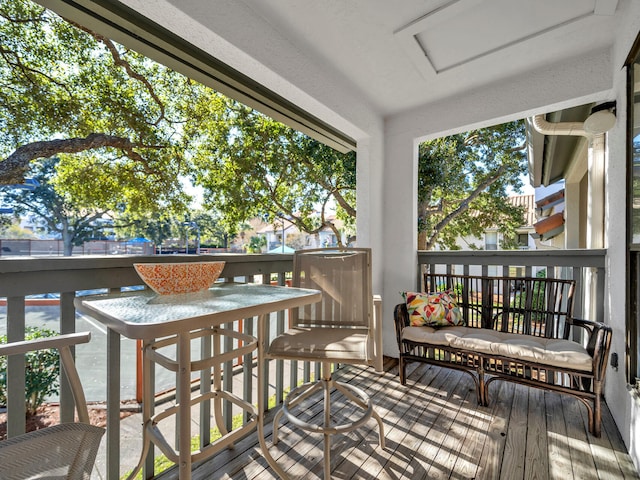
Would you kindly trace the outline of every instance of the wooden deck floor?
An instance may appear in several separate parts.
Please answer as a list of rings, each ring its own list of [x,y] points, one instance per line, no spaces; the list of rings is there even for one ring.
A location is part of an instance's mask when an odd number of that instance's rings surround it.
[[[602,438],[597,439],[587,432],[586,407],[573,398],[505,382],[495,382],[491,388],[491,406],[477,407],[472,379],[461,372],[415,363],[408,368],[411,373],[407,386],[400,386],[394,362],[389,360],[387,373],[380,375],[370,370],[349,367],[339,372],[340,380],[355,383],[373,396],[375,405],[384,422],[386,442],[385,450],[379,448],[375,420],[353,433],[334,436],[332,447],[332,478],[337,479],[541,479],[639,479],[609,412],[605,407]],[[251,479],[264,480],[277,478],[261,456],[255,435],[251,435],[237,444],[235,449],[224,451],[194,469],[193,479]],[[308,435],[285,424],[280,430],[280,442],[269,451],[292,478],[310,480],[322,478],[322,444],[320,435]],[[307,406],[310,417],[319,413],[322,402],[310,402]],[[346,404],[335,412],[336,417],[349,414],[353,409]],[[271,429],[269,425],[267,442],[271,446]],[[161,478],[175,478],[175,473],[168,473]]]

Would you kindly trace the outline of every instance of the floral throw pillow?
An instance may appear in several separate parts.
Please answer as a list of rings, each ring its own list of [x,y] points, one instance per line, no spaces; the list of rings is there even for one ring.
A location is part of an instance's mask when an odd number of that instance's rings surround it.
[[[449,292],[443,292],[424,293],[414,292],[404,292],[402,295],[405,300],[409,316],[411,326],[423,326],[423,325],[435,327],[440,326],[448,326],[463,325],[463,320],[461,311]]]

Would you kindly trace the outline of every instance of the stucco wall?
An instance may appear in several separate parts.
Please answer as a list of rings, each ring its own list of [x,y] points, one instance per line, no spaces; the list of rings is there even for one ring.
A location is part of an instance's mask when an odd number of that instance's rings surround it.
[[[384,248],[383,310],[385,319],[392,318],[394,305],[401,300],[399,292],[415,288],[417,249],[417,146],[420,141],[523,118],[539,113],[550,111],[603,99],[611,95],[612,75],[610,50],[596,52],[516,78],[459,96],[454,100],[424,106],[407,113],[385,119],[385,140],[383,230]],[[392,322],[386,321],[384,335],[384,354],[397,357],[397,347]]]

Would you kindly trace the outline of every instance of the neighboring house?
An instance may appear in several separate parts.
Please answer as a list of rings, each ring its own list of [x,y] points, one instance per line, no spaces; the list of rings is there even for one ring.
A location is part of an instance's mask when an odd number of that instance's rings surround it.
[[[517,228],[515,233],[516,237],[515,240],[520,250],[536,249],[536,244],[532,236],[535,232],[534,228],[535,216],[535,203],[533,194],[525,194],[523,195],[515,195],[508,197],[508,201],[514,205],[524,207],[524,215],[523,224]],[[456,243],[461,250],[503,250],[507,243],[503,234],[496,226],[488,226],[485,231],[482,238],[474,237],[462,237],[457,239]],[[480,275],[483,273],[481,268],[477,266],[471,266],[468,274],[475,275]],[[497,276],[503,273],[496,267],[489,267],[487,274]],[[524,271],[517,268],[509,275],[524,275]],[[512,245],[512,240],[507,244]]]
[[[536,249],[546,249],[550,248],[561,249],[565,248],[565,190],[561,189],[542,198],[536,201],[536,208],[537,220],[533,227],[535,231],[531,234],[535,241]]]
[[[287,246],[287,236],[300,233],[297,227],[287,220],[279,219],[272,224],[264,224],[261,229],[256,230],[256,234],[261,235],[266,237],[267,241],[265,250],[268,251],[273,250],[283,245]]]
[[[549,186],[563,180],[565,188],[538,201],[542,219],[536,224],[536,231],[547,248],[566,249],[602,249],[618,240],[618,234],[605,230],[605,207],[614,215],[607,220],[614,223],[621,217],[626,219],[626,213],[618,216],[616,209],[605,205],[607,196],[605,174],[608,151],[606,132],[616,124],[615,103],[605,102],[599,104],[591,103],[529,118],[527,136],[531,146],[529,163],[531,179],[534,187]],[[598,296],[596,273],[592,272],[585,280],[588,296],[583,315],[587,318],[596,318],[603,305],[604,299]],[[569,267],[556,268],[555,276],[562,276]],[[613,190],[624,190],[626,184],[622,181],[619,185],[613,185]],[[632,299],[631,306],[638,303]]]
[[[262,251],[269,253],[290,253],[297,249],[306,249],[336,246],[339,243],[335,233],[330,227],[325,227],[317,233],[309,234],[305,232],[301,232],[294,224],[287,220],[278,219],[273,223],[266,223],[259,219],[256,219],[248,223],[253,227],[244,231],[242,235],[238,237],[234,243],[234,249],[241,249],[243,244],[247,244],[252,236],[259,235],[266,237],[266,245]],[[346,245],[346,237],[343,232],[343,222],[333,217],[328,218],[335,224],[342,235],[341,239]],[[285,248],[281,250],[283,243]]]
[[[516,195],[508,197],[508,201],[514,205],[523,207],[524,211],[524,215],[523,224],[518,227],[515,232],[515,238],[513,240],[520,250],[536,249],[535,242],[531,236],[534,232],[535,213],[534,202],[535,195],[531,194],[526,194],[522,195]],[[502,250],[505,243],[505,236],[495,227],[491,227],[486,230],[484,240],[484,250]],[[514,243],[510,240],[509,245]]]
[[[527,194],[523,195],[515,195],[508,197],[508,201],[513,204],[524,208],[524,220],[522,225],[517,228],[515,233],[516,237],[514,240],[517,244],[519,249],[535,249],[536,244],[531,236],[535,232],[533,227],[535,220],[535,203],[533,194]],[[482,238],[474,237],[462,237],[458,239],[456,243],[461,250],[470,250],[474,249],[489,250],[502,250],[506,242],[503,233],[499,231],[496,226],[489,226],[486,229]],[[509,244],[513,244],[510,240]]]

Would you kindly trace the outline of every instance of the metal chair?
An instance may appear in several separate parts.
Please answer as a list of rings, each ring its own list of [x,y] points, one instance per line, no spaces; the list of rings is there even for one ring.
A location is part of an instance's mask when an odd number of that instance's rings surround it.
[[[90,339],[90,332],[85,332],[4,344],[0,345],[0,355],[16,355],[38,350],[55,348],[59,350],[61,363],[70,385],[80,423],[64,423],[16,436],[0,442],[0,479],[5,480],[44,479],[51,480],[89,480],[104,429],[89,424],[89,417],[85,397],[70,349],[71,346],[81,343],[87,343]]]
[[[382,419],[373,409],[372,401],[363,390],[353,385],[332,379],[332,364],[370,365],[379,373],[382,369],[381,299],[372,295],[371,262],[371,250],[367,248],[343,248],[299,250],[294,255],[293,286],[321,290],[323,295],[320,303],[290,310],[290,328],[272,341],[267,352],[268,358],[321,362],[321,378],[293,389],[285,399],[281,410],[276,413],[273,425],[273,444],[278,442],[278,423],[283,416],[296,426],[306,431],[324,434],[324,479],[330,479],[330,435],[349,432],[363,425],[373,416],[379,425],[379,446],[384,449],[384,435]],[[340,393],[360,407],[357,418],[344,424],[336,425],[332,423],[331,400],[332,391]],[[299,407],[303,401],[319,391],[323,392],[324,410],[321,421],[314,423],[303,420],[304,412]]]

